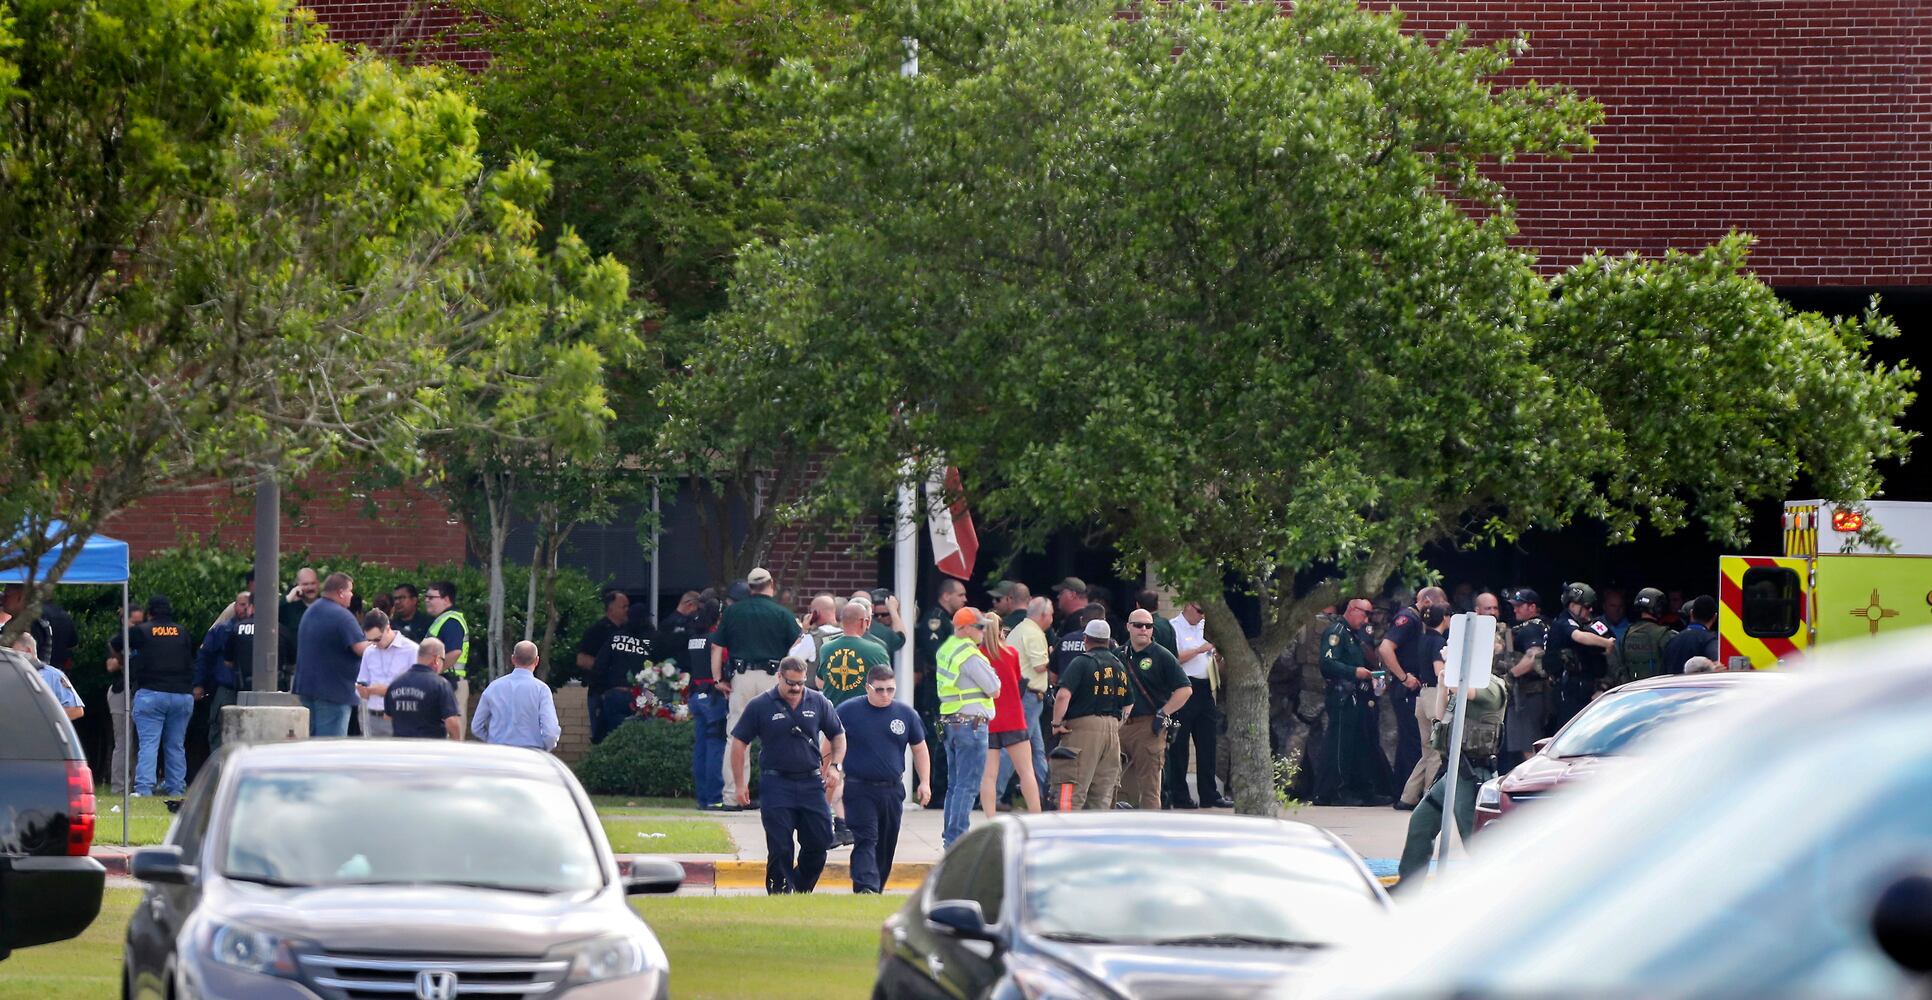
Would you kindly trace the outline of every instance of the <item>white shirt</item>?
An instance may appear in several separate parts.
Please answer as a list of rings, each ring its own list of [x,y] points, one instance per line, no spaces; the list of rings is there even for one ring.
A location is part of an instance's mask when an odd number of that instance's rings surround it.
[[[1198,624],[1189,624],[1184,614],[1178,614],[1169,620],[1176,633],[1177,656],[1205,643],[1205,618]],[[1192,679],[1208,679],[1212,657],[1211,653],[1205,652],[1181,663],[1185,674]]]
[[[412,666],[418,656],[418,644],[398,632],[388,648],[379,648],[374,642],[368,645],[363,654],[357,683],[368,686],[386,686]],[[384,699],[380,696],[372,696],[365,699],[369,711],[378,713],[384,711]]]

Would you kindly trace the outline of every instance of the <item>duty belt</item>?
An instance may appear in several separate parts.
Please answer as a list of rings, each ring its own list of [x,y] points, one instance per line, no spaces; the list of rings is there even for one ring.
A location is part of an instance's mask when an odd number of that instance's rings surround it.
[[[738,659],[732,661],[734,673],[743,673],[753,671],[775,674],[779,666],[780,660],[750,660]]]
[[[970,725],[974,728],[983,728],[991,721],[981,716],[955,713],[951,715],[945,715],[941,717],[941,725]]]
[[[797,771],[785,771],[769,769],[764,769],[764,774],[791,779],[801,779],[821,776],[820,769]]]

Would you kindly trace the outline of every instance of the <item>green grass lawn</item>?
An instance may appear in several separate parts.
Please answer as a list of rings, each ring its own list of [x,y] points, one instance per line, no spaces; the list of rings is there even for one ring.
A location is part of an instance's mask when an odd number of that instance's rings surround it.
[[[691,799],[612,795],[593,795],[589,797],[599,814],[619,813],[649,815],[680,814],[695,816],[702,815]]]
[[[130,799],[127,820],[128,843],[132,846],[158,844],[163,840],[172,818],[162,799],[153,797]],[[96,826],[94,844],[101,846],[117,846],[121,843],[123,814],[116,811],[122,804],[121,797],[113,794],[103,786],[96,789]]]
[[[613,851],[620,854],[732,854],[737,850],[732,839],[721,823],[705,820],[674,818],[635,818],[602,814],[600,819]]]
[[[673,968],[673,995],[685,1000],[805,1000],[863,998],[872,986],[880,921],[904,901],[899,896],[645,897],[632,902],[664,944]],[[109,889],[100,916],[83,936],[73,941],[17,951],[0,966],[0,1000],[104,1000],[118,995],[121,943],[128,920],[141,894],[136,889]]]

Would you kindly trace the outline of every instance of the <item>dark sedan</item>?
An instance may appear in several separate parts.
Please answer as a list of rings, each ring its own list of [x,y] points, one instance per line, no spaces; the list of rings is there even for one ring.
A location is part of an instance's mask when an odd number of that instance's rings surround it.
[[[1781,673],[1719,672],[1651,677],[1620,686],[1595,699],[1551,738],[1537,742],[1537,751],[1505,775],[1490,779],[1477,790],[1474,830],[1479,831],[1519,807],[1545,797],[1575,782],[1591,780],[1602,768],[1611,767],[1636,744],[1679,718],[1706,712],[1738,692],[1740,687],[1778,683]]]
[[[1268,992],[1295,976],[1312,954],[1365,933],[1387,914],[1388,897],[1357,856],[1333,835],[1303,823],[1237,816],[1109,812],[1007,816],[972,831],[950,849],[925,884],[883,927],[875,1000],[965,1000],[1195,1000],[1200,997],[1239,998]]]
[[[588,799],[572,774],[550,755],[512,748],[423,740],[327,740],[229,748],[209,761],[190,789],[164,845],[135,853],[131,873],[149,885],[126,933],[124,995],[135,998],[247,998],[251,1000],[438,1000],[485,995],[502,1000],[651,1000],[668,996],[668,962],[653,933],[627,904],[627,893],[676,891],[683,871],[674,862],[642,863],[622,878]]]

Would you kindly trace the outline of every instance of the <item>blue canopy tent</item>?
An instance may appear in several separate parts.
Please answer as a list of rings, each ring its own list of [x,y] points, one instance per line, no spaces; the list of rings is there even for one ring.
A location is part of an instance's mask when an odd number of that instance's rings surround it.
[[[129,567],[128,545],[123,541],[96,534],[80,542],[80,550],[54,583],[61,585],[120,585],[123,603],[122,650],[128,649]],[[122,818],[122,846],[128,841],[128,793],[132,785],[132,763],[130,758],[132,739],[132,710],[123,713],[124,731],[117,735],[115,752],[122,755],[124,770],[131,778],[123,788]],[[35,582],[46,582],[74,543],[70,540],[55,547],[40,558],[31,575]],[[21,566],[0,571],[0,584],[25,584],[29,578],[28,567]],[[48,523],[41,538],[57,538],[66,532],[65,523],[54,521]],[[133,697],[131,657],[127,662],[125,690]],[[16,539],[29,528],[15,532]]]

